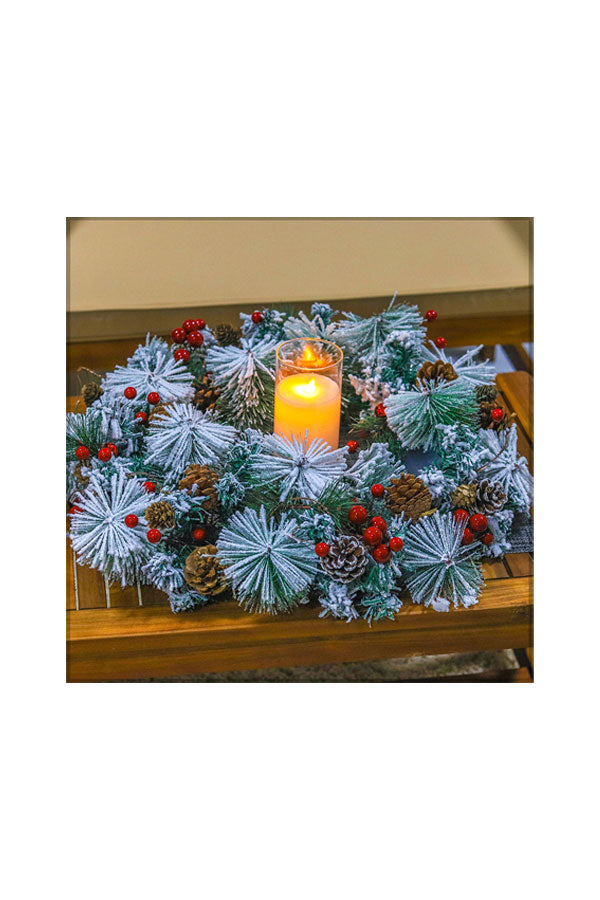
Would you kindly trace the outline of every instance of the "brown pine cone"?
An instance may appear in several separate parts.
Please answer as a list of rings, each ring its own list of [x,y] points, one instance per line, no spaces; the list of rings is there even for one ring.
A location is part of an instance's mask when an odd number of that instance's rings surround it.
[[[89,478],[92,467],[80,461],[75,467],[73,473],[75,481],[79,489],[83,489],[87,487],[89,483]]]
[[[233,345],[240,346],[240,333],[230,325],[226,323],[215,326],[213,333],[218,343],[222,347]]]
[[[186,558],[184,566],[184,577],[189,586],[201,594],[209,596],[215,596],[226,590],[227,583],[224,571],[217,557],[217,549],[215,545],[206,545],[193,550],[191,554]]]
[[[495,421],[491,416],[492,410],[498,408],[497,402],[486,402],[480,403],[479,409],[479,428],[488,429],[496,431],[503,431],[511,421],[511,417],[508,416],[505,409],[503,418],[499,421]]]
[[[159,416],[163,416],[167,414],[171,405],[172,404],[156,404],[152,409],[149,415],[148,422],[151,423],[155,418]]]
[[[474,505],[477,492],[477,486],[474,482],[473,484],[465,484],[459,485],[453,493],[451,497],[452,502],[455,507],[468,509]]]
[[[507,498],[499,482],[492,482],[485,480],[478,485],[476,490],[475,507],[477,512],[487,514],[491,514],[502,509],[506,502]]]
[[[415,521],[431,509],[433,498],[429,489],[422,480],[411,474],[405,473],[398,478],[392,478],[387,493],[387,502],[390,509],[396,515],[403,513],[408,519]]]
[[[441,360],[434,362],[427,361],[423,363],[416,376],[417,380],[423,382],[438,380],[442,380],[449,382],[457,379],[458,376],[450,362],[446,363]]]
[[[159,500],[151,504],[145,511],[145,517],[148,524],[151,528],[172,528],[175,524],[175,513],[171,504],[166,501]]]
[[[81,395],[87,407],[89,406],[104,393],[103,388],[97,382],[92,382],[85,384],[82,388]]]
[[[495,384],[480,384],[475,387],[475,395],[478,403],[489,402],[494,402],[497,394],[497,389]]]
[[[199,497],[203,496],[207,498],[203,505],[205,509],[210,510],[216,508],[218,501],[218,495],[216,485],[218,481],[218,475],[207,465],[192,464],[185,470],[183,478],[179,482],[179,489],[187,491],[191,495],[195,497]]]
[[[220,392],[209,375],[205,375],[196,390],[194,398],[194,403],[196,407],[203,411],[211,410],[215,408]]]
[[[368,560],[366,547],[358,537],[342,535],[331,544],[329,554],[321,560],[322,567],[333,580],[344,583],[349,583],[362,574],[367,566]]]

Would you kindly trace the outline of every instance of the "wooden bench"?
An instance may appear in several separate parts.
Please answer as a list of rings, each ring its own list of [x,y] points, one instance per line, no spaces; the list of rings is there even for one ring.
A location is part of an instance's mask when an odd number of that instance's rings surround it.
[[[443,614],[411,604],[409,597],[394,621],[386,620],[369,625],[363,619],[348,623],[318,616],[318,610],[312,606],[299,608],[290,615],[277,617],[250,615],[233,603],[221,603],[193,613],[173,615],[164,594],[152,588],[138,585],[124,589],[109,585],[100,573],[78,565],[67,541],[67,681],[105,681],[284,666],[334,663],[421,655],[517,648],[521,666],[508,681],[531,681],[532,650],[524,651],[533,646],[533,560],[529,553],[508,554],[504,560],[484,563],[485,586],[478,604],[469,610],[459,609]],[[529,371],[519,371],[496,378],[504,405],[517,416],[519,449],[532,466],[532,379]]]

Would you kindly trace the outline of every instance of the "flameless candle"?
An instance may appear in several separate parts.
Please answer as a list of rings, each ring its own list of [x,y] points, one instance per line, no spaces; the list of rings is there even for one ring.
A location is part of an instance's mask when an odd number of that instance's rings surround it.
[[[275,397],[274,432],[289,438],[293,435],[302,441],[308,431],[308,445],[316,438],[322,438],[334,449],[338,448],[340,423],[342,351],[330,342],[314,339],[295,339],[278,346]]]

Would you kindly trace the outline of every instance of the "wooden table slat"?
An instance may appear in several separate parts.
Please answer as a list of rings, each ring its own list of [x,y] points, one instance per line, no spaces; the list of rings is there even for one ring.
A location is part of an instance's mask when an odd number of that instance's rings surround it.
[[[511,405],[530,442],[533,442],[533,405],[532,401],[533,379],[527,371],[498,374],[496,379],[498,387]]]
[[[511,553],[506,555],[505,561],[510,572],[513,577],[524,577],[533,575],[533,559],[530,553]]]

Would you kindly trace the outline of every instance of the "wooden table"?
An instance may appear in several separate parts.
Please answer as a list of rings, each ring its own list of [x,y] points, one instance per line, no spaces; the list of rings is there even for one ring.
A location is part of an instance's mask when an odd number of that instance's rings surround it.
[[[533,560],[529,553],[508,554],[504,560],[484,563],[485,587],[477,605],[468,610],[459,609],[443,614],[411,604],[409,597],[394,621],[386,620],[369,625],[362,619],[348,624],[329,618],[320,619],[314,606],[299,608],[290,615],[276,617],[249,615],[233,603],[220,603],[192,613],[173,615],[164,594],[152,588],[138,585],[124,589],[109,585],[99,572],[77,565],[69,544],[67,550],[67,681],[117,681],[125,679],[286,666],[333,663],[398,657],[514,648],[524,650],[533,646]],[[503,404],[517,415],[520,452],[532,463],[532,377],[526,370],[496,377]],[[532,660],[532,650],[519,655],[522,666],[511,680],[530,681],[530,670],[525,662]]]

